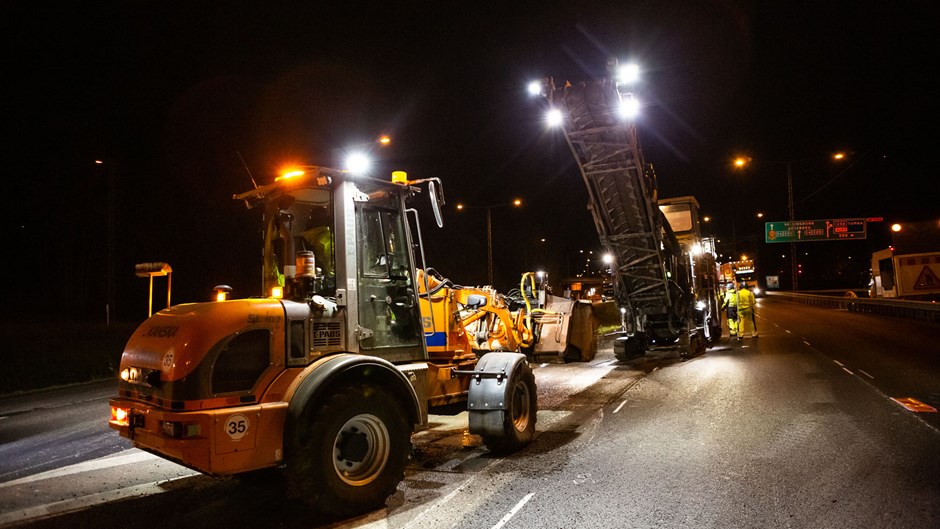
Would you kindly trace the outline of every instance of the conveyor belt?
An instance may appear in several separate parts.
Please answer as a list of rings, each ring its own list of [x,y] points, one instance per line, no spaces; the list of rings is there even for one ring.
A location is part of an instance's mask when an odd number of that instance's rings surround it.
[[[672,303],[668,279],[664,265],[663,232],[664,219],[658,207],[656,182],[652,167],[644,162],[637,138],[635,126],[620,116],[621,96],[613,80],[568,85],[557,89],[550,85],[548,97],[550,104],[561,111],[565,117],[563,128],[566,139],[577,161],[589,194],[589,205],[603,248],[615,258],[618,301],[629,305],[636,315],[655,315],[668,313]]]

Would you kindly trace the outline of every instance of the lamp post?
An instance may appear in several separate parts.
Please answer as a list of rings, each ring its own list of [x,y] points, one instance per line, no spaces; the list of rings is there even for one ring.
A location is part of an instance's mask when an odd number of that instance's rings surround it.
[[[794,212],[793,192],[792,181],[792,161],[786,161],[787,173],[788,205],[788,212],[790,224],[792,226],[795,219]],[[794,292],[798,290],[798,278],[796,258],[796,251],[795,242],[791,241],[790,244],[791,260],[791,273],[792,289]]]
[[[521,207],[522,203],[521,199],[516,199],[510,203],[486,205],[465,205],[461,203],[456,204],[458,211],[465,209],[473,208],[484,209],[486,213],[487,251],[487,280],[489,285],[493,285],[493,263],[492,240],[492,217],[491,212],[493,208],[507,206]]]
[[[787,175],[788,215],[791,226],[795,220],[792,167],[794,160],[779,161],[767,160],[757,160],[756,163],[769,164],[785,164]],[[796,242],[790,241],[791,261],[791,278],[794,291],[798,290],[798,279],[799,275],[798,266],[796,260]],[[845,173],[854,163],[849,166],[816,190],[805,197],[803,201],[819,192]],[[743,167],[753,161],[750,157],[739,157],[734,160],[734,165],[739,168]],[[836,162],[844,162],[847,158],[846,152],[833,152],[830,159]],[[794,161],[806,161],[807,159]]]
[[[113,163],[106,163],[102,160],[96,159],[93,164],[103,166],[105,170],[108,188],[107,195],[107,252],[106,275],[106,325],[110,326],[111,321],[115,313],[115,266],[114,262],[115,254],[115,235],[114,218],[115,196],[115,179]]]
[[[792,177],[792,161],[772,161],[760,160],[759,163],[769,164],[776,163],[781,163],[786,164],[788,203],[788,215],[791,227],[795,219]],[[789,242],[790,248],[791,280],[792,288],[793,292],[798,290],[798,279],[795,242]],[[748,157],[739,157],[734,160],[734,166],[741,168],[754,161]]]

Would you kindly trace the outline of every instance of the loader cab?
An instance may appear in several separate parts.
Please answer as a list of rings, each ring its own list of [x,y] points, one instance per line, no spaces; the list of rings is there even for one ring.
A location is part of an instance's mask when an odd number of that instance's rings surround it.
[[[379,356],[393,362],[406,362],[427,359],[416,296],[411,233],[405,213],[405,200],[414,191],[406,186],[336,172],[329,175],[281,185],[265,199],[264,227],[263,284],[266,297],[281,294],[292,326],[292,341],[310,344],[300,348],[306,361],[322,354],[316,347],[316,328],[321,320],[339,321],[344,350]],[[297,339],[301,320],[305,320],[306,340]]]

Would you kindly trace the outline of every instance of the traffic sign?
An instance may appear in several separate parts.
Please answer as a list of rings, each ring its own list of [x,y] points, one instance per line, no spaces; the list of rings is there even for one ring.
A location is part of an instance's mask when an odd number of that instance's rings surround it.
[[[771,222],[765,222],[765,243],[775,243],[802,242],[836,240],[867,239],[867,220],[862,218],[844,219],[806,220]]]

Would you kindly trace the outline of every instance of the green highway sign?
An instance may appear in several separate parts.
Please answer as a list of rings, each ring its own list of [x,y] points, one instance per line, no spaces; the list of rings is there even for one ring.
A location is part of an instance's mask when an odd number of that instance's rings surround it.
[[[765,222],[765,243],[781,243],[835,240],[867,239],[867,222],[865,218],[855,218],[851,219],[799,220],[793,221]]]

